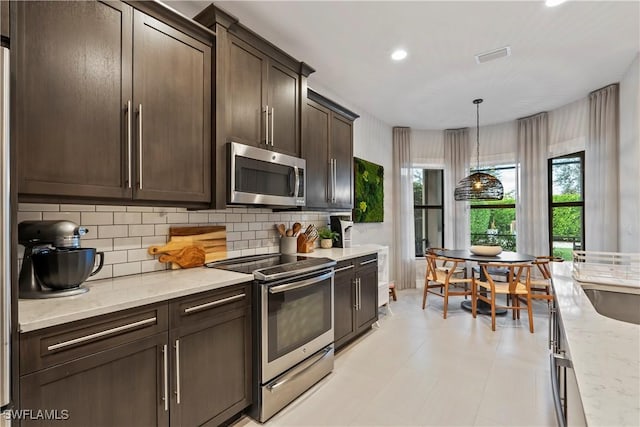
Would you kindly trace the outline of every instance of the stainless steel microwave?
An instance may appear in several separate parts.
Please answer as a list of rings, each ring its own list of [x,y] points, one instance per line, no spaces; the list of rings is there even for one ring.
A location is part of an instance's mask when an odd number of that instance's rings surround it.
[[[303,159],[251,146],[230,142],[228,146],[228,178],[229,188],[227,200],[229,204],[276,206],[286,207],[305,206],[306,201],[305,192],[306,183],[305,178],[306,161]]]

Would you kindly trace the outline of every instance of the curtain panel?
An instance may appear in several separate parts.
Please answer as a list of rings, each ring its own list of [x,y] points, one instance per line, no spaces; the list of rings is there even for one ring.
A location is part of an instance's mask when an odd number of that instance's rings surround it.
[[[516,220],[517,242],[518,251],[534,255],[547,255],[549,251],[548,189],[548,181],[547,166],[549,130],[547,112],[518,120],[517,152],[518,176],[518,193],[516,205]]]
[[[585,248],[591,251],[618,251],[618,197],[619,193],[618,174],[619,120],[619,89],[618,84],[613,84],[593,92],[589,96],[589,128],[585,152]]]
[[[444,192],[445,228],[444,245],[449,248],[456,249],[464,249],[470,247],[470,227],[469,202],[455,201],[454,194],[457,183],[469,174],[469,161],[470,157],[469,140],[469,128],[444,130],[444,155],[445,159],[444,182]]]
[[[393,156],[394,174],[393,178],[394,210],[394,253],[396,277],[396,285],[398,289],[416,288],[415,253],[414,212],[411,147],[411,129],[403,127],[393,127]]]

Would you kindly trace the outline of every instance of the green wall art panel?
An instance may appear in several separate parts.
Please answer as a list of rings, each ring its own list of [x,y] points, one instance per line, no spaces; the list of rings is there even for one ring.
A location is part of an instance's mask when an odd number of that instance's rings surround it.
[[[384,177],[384,167],[355,157],[354,158],[355,204],[353,212],[353,220],[358,223],[371,222],[384,222],[384,193],[383,189]]]

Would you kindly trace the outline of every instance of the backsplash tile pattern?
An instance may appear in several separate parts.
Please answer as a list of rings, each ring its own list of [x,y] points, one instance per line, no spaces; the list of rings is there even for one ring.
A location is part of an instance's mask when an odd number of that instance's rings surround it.
[[[82,240],[82,247],[93,247],[105,252],[105,264],[101,272],[91,278],[93,280],[168,269],[169,265],[158,262],[157,257],[147,254],[147,248],[152,245],[162,245],[168,241],[169,227],[183,225],[225,225],[227,233],[227,257],[279,252],[279,237],[273,224],[282,223],[289,228],[296,222],[300,222],[304,227],[312,223],[319,227],[328,224],[328,214],[323,212],[273,212],[268,209],[236,207],[223,210],[189,211],[183,208],[165,207],[116,206],[94,205],[20,203],[18,209],[18,222],[29,220],[69,220],[88,228],[89,232]],[[21,262],[23,247],[19,245],[19,257]]]

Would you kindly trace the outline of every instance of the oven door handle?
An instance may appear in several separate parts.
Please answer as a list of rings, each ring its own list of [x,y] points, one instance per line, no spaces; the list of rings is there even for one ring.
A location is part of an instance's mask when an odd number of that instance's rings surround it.
[[[306,280],[297,282],[293,282],[277,286],[273,286],[269,288],[269,294],[275,294],[284,292],[313,285],[317,283],[325,280],[332,277],[334,273],[332,269],[331,271],[316,277]]]
[[[325,359],[329,354],[333,352],[333,347],[330,346],[326,348],[325,347],[324,351],[316,356],[309,359],[299,366],[297,371],[291,373],[286,377],[281,380],[267,386],[267,389],[272,392],[277,391],[277,387],[278,388],[286,383],[291,381],[310,369],[315,365]]]

